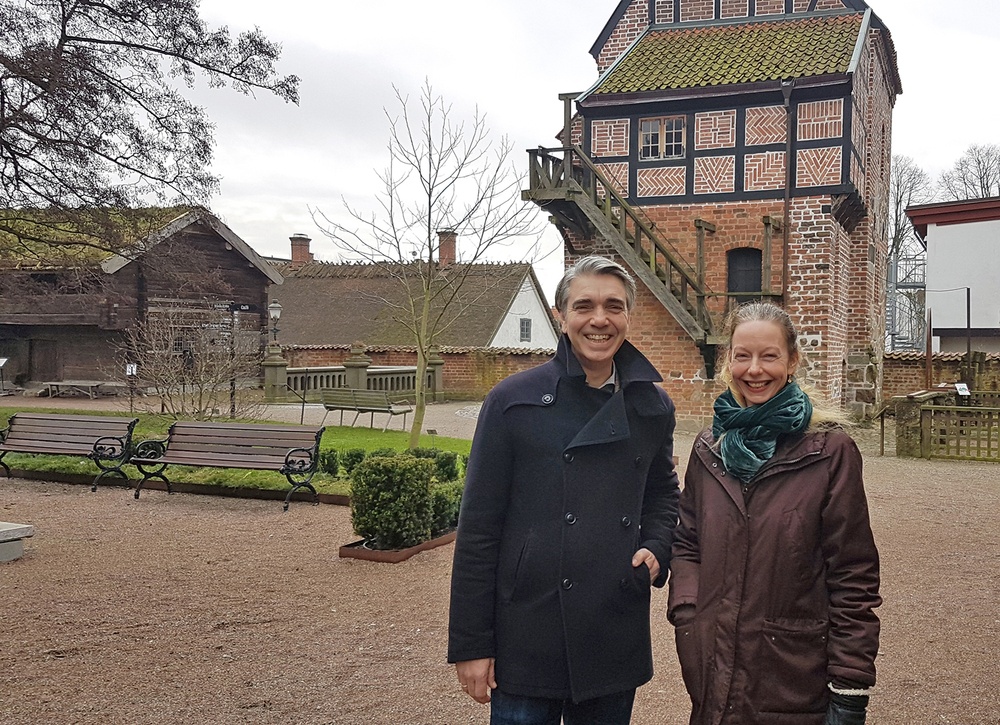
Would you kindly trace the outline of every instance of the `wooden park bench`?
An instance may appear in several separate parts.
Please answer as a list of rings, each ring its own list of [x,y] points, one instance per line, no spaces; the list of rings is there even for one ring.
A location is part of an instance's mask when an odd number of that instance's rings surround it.
[[[171,425],[166,440],[149,440],[139,442],[131,461],[143,475],[133,494],[137,500],[143,485],[147,480],[158,479],[164,482],[168,493],[172,493],[170,483],[163,472],[169,464],[202,467],[251,469],[275,471],[284,475],[292,487],[285,498],[283,509],[287,511],[292,494],[301,487],[313,492],[314,501],[318,501],[318,494],[310,482],[317,470],[320,440],[324,430],[324,426],[294,426],[258,424],[177,421]]]
[[[343,411],[355,411],[355,417],[351,424],[352,428],[362,413],[371,413],[370,427],[374,426],[374,413],[381,413],[389,414],[382,432],[386,430],[393,416],[398,415],[403,415],[403,429],[406,429],[406,417],[413,409],[408,401],[390,399],[389,392],[346,388],[328,388],[321,391],[323,405],[327,412],[324,416],[324,423],[327,414],[332,411],[341,411],[340,424],[343,425]]]
[[[7,428],[0,431],[0,463],[9,478],[11,470],[3,458],[7,453],[21,453],[78,456],[89,458],[95,462],[100,471],[92,483],[92,491],[96,491],[100,480],[111,474],[128,479],[122,468],[129,460],[132,450],[132,435],[139,418],[19,412],[9,418]]]

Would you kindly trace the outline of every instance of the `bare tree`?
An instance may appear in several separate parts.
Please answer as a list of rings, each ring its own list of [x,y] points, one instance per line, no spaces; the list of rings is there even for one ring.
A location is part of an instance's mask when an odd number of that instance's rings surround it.
[[[1000,196],[1000,146],[992,144],[974,145],[968,148],[961,158],[956,162],[952,169],[941,174],[939,185],[941,193],[947,200],[959,200],[994,197]]]
[[[893,156],[890,177],[889,232],[889,255],[887,267],[887,297],[886,344],[888,349],[917,345],[921,343],[924,315],[923,292],[925,258],[925,249],[906,214],[907,207],[932,201],[935,192],[929,175],[908,156]]]
[[[238,312],[233,312],[223,303],[194,303],[182,300],[159,300],[158,306],[150,312],[145,321],[129,328],[118,351],[116,365],[119,372],[131,364],[137,365],[136,386],[149,395],[140,399],[148,411],[163,413],[175,418],[211,419],[218,417],[256,417],[260,412],[262,399],[256,391],[262,355],[260,330],[242,325]]]
[[[468,123],[454,117],[452,107],[426,82],[416,103],[394,87],[398,108],[396,115],[385,109],[390,125],[388,168],[379,173],[381,188],[376,198],[377,211],[366,213],[343,202],[347,216],[360,226],[351,229],[316,210],[313,215],[321,229],[347,257],[371,263],[398,283],[399,295],[381,300],[412,338],[417,354],[415,414],[410,434],[410,447],[418,446],[426,405],[426,377],[428,357],[439,336],[467,309],[481,303],[488,291],[474,268],[490,255],[520,251],[519,258],[526,261],[536,256],[540,232],[536,209],[520,200],[523,177],[515,171],[511,144],[506,137],[494,142],[483,117],[478,111]],[[441,266],[438,231],[452,230],[460,234],[464,244],[457,264]]]
[[[264,90],[292,103],[298,100],[298,77],[277,75],[274,67],[282,49],[256,29],[232,37],[226,27],[211,29],[199,18],[199,0],[32,0],[0,0],[0,252],[14,249],[21,258],[30,257],[43,242],[50,262],[51,245],[87,245],[118,252],[127,241],[141,238],[150,231],[148,218],[138,209],[153,204],[205,204],[219,182],[208,170],[212,157],[212,127],[203,109],[183,98],[176,80],[190,88],[200,73],[214,87],[229,85],[245,95]]]

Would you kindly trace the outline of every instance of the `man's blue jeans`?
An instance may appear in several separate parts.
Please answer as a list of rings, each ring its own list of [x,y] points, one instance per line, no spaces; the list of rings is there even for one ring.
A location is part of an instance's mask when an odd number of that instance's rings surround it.
[[[526,697],[506,694],[497,690],[492,691],[491,714],[490,725],[561,725],[615,725],[626,725],[630,722],[635,694],[635,689],[577,703],[567,700]]]

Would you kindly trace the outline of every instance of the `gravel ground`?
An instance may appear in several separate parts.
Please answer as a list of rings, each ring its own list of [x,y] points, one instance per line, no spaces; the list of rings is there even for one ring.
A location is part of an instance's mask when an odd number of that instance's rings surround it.
[[[488,722],[488,711],[462,695],[445,657],[447,601],[452,545],[430,550],[395,566],[338,558],[338,546],[354,540],[347,508],[296,503],[283,515],[280,503],[149,491],[137,502],[126,489],[109,487],[92,494],[88,487],[14,479],[0,482],[0,519],[36,526],[21,559],[0,566],[0,720],[6,725],[81,723],[289,723],[351,725],[448,725]],[[878,440],[860,430],[874,528],[883,559],[883,637],[879,664],[880,682],[868,722],[877,725],[929,724],[1000,725],[1000,692],[996,685],[1000,625],[997,514],[1000,509],[1000,468],[992,464],[913,461],[878,456]],[[664,622],[665,593],[654,592],[654,650],[657,674],[639,693],[633,722],[641,725],[686,723],[686,700],[673,650],[672,629]],[[475,406],[455,404],[434,409],[425,427],[436,427],[441,435],[472,435]],[[683,433],[676,443],[683,467],[693,437]]]

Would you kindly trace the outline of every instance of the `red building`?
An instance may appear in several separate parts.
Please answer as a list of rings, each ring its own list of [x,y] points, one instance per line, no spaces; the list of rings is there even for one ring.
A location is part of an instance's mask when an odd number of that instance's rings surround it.
[[[856,415],[866,415],[879,398],[884,325],[888,196],[892,108],[901,89],[894,48],[887,28],[862,0],[622,0],[591,49],[600,75],[583,93],[567,94],[562,148],[532,151],[530,188],[524,194],[553,214],[564,237],[567,263],[588,252],[613,255],[625,262],[642,282],[631,337],[659,368],[682,419],[705,420],[721,385],[713,379],[723,317],[733,303],[753,298],[773,299],[787,308],[801,333],[807,380]]]

